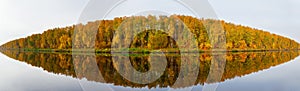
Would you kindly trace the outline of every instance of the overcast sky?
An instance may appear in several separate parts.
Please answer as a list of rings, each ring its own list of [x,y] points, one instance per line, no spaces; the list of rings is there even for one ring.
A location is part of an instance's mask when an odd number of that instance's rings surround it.
[[[82,12],[89,1],[90,0],[0,0],[0,45],[11,40],[19,38],[28,36],[35,33],[41,33],[46,30],[57,27],[62,27],[78,23],[78,20]],[[264,30],[291,38],[300,42],[299,30],[300,28],[299,24],[300,24],[300,0],[208,0],[214,10],[219,18],[233,23],[245,25]]]

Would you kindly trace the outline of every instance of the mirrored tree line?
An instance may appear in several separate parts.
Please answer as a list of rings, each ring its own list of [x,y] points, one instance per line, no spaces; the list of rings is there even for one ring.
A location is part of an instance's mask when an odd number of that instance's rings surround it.
[[[68,54],[46,53],[27,52],[13,51],[9,51],[7,50],[2,53],[8,56],[19,61],[24,62],[33,66],[40,67],[49,72],[57,74],[62,74],[76,78],[80,79],[85,78],[91,81],[106,83],[111,83],[118,86],[131,87],[135,87],[139,88],[143,87],[156,88],[157,86],[161,87],[165,87],[172,86],[179,76],[180,70],[188,71],[193,69],[194,63],[200,63],[200,67],[198,76],[196,81],[194,85],[203,85],[206,81],[210,71],[210,68],[213,55],[215,56],[217,54],[201,53],[199,56],[199,60],[190,60],[188,67],[185,69],[181,69],[181,59],[180,55],[189,56],[194,56],[190,54],[187,55],[183,54],[170,54],[166,53],[164,56],[166,57],[168,63],[166,67],[163,75],[153,83],[145,84],[139,84],[131,82],[122,77],[118,72],[113,64],[112,56],[108,54],[102,55],[74,55]],[[230,53],[226,54],[226,62],[224,72],[222,78],[220,82],[237,77],[240,77],[256,72],[275,66],[285,63],[296,58],[299,54],[299,52],[293,51],[287,51],[285,52],[244,52]],[[118,55],[121,57],[129,57],[131,63],[136,70],[142,72],[147,72],[151,66],[149,60],[148,61],[149,54],[142,54],[138,55]],[[95,61],[102,76],[103,76],[104,80],[100,80],[93,70],[96,70],[89,67],[95,63],[92,61]],[[79,71],[75,72],[75,68],[80,68]],[[125,70],[127,66],[122,66]],[[188,86],[183,84],[182,84],[182,86]],[[92,59],[97,58],[94,60]]]

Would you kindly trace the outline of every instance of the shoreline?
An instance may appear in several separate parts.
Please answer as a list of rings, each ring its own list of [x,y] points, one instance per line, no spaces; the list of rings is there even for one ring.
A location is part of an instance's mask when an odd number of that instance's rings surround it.
[[[144,54],[157,53],[193,53],[214,53],[231,52],[273,52],[290,51],[300,51],[300,49],[249,49],[241,50],[243,49],[225,50],[224,49],[222,50],[187,50],[169,49],[150,50],[146,49],[139,49],[135,48],[123,49],[116,50],[106,49],[21,49],[7,48],[9,49],[4,48],[0,48],[0,51],[12,51],[29,52],[39,52],[56,53],[140,53]]]

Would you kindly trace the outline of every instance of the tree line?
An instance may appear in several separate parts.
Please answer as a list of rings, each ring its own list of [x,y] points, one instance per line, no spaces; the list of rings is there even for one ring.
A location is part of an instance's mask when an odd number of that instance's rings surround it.
[[[184,40],[188,37],[193,37],[195,38],[194,42],[197,43],[197,47],[201,50],[210,50],[214,48],[225,48],[228,50],[281,50],[300,49],[299,44],[295,41],[288,38],[257,29],[249,27],[226,22],[221,20],[205,19],[201,19],[190,16],[179,15],[163,16],[150,16],[142,16],[120,17],[115,18],[112,20],[100,20],[92,22],[88,22],[87,24],[79,24],[62,28],[49,29],[41,34],[34,34],[25,38],[17,39],[9,42],[1,46],[2,49],[63,49],[82,48],[110,49],[112,47],[122,48],[129,43],[131,48],[150,49],[173,48],[178,48],[179,44],[186,44],[185,46],[190,45],[189,40]],[[191,36],[187,35],[189,31],[193,35]],[[180,37],[183,40],[179,41]]]

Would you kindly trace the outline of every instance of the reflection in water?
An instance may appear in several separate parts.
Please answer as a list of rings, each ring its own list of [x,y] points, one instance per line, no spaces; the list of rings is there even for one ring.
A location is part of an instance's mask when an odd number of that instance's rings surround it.
[[[212,54],[204,54],[206,53],[200,54],[199,60],[189,60],[189,67],[184,67],[187,69],[180,69],[181,57],[179,54],[165,54],[167,62],[166,68],[161,77],[155,81],[149,84],[139,84],[131,82],[127,80],[123,77],[118,72],[114,66],[111,54],[101,54],[94,56],[86,54],[79,54],[72,58],[72,54],[54,53],[37,53],[31,52],[7,51],[2,52],[8,56],[17,60],[22,61],[37,67],[42,67],[44,70],[58,74],[63,74],[77,78],[81,79],[84,78],[88,79],[90,81],[94,81],[104,83],[111,83],[118,86],[131,87],[135,87],[139,88],[144,87],[154,88],[159,86],[161,88],[173,86],[178,78],[184,78],[179,76],[179,71],[188,72],[192,69],[195,63],[199,63],[200,59],[200,68],[196,83],[193,85],[208,83],[217,83],[212,81],[206,81],[210,71],[212,56]],[[255,52],[227,53],[226,58],[226,63],[223,75],[221,81],[224,81],[236,77],[240,77],[245,75],[272,67],[289,61],[297,57],[300,54],[297,52],[290,52]],[[152,66],[148,59],[149,55],[145,54],[141,54],[121,55],[117,56],[120,58],[129,56],[130,62],[135,69],[140,72],[146,72],[150,70]],[[91,61],[96,57],[96,62],[99,69],[94,69],[89,67],[89,65],[96,65]],[[115,64],[124,69],[128,66],[121,64]],[[104,79],[99,79],[96,74],[101,74]],[[192,54],[180,54],[186,56],[195,56]],[[81,69],[77,72],[83,72],[81,73],[76,73],[74,69]],[[100,70],[101,73],[95,73],[95,70]],[[183,84],[182,84],[182,86],[188,86]],[[162,56],[160,55],[153,55],[156,56]],[[214,56],[219,54],[213,54]],[[217,65],[212,67],[218,67]]]

